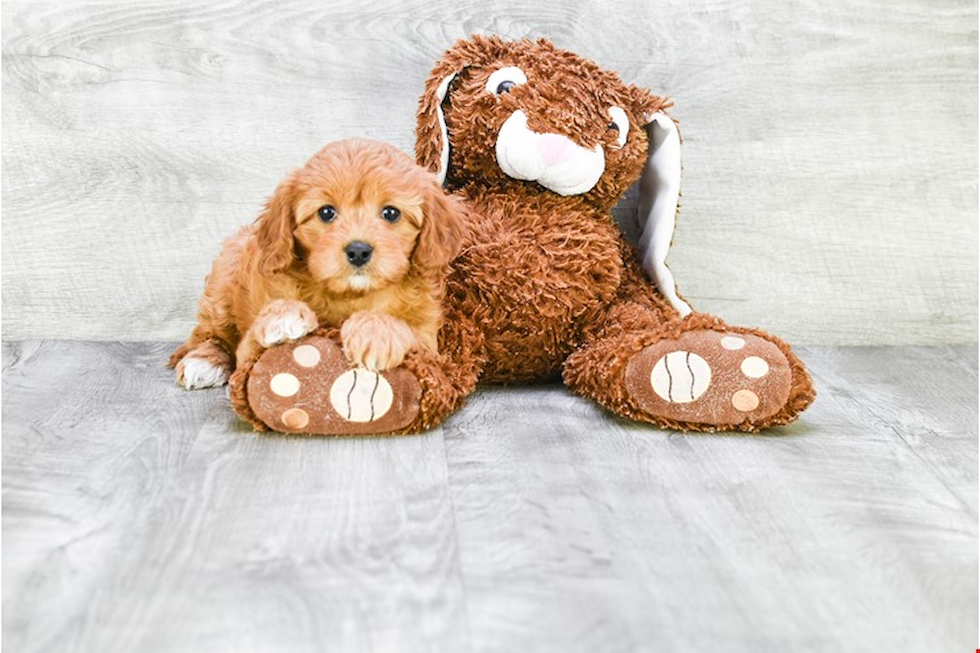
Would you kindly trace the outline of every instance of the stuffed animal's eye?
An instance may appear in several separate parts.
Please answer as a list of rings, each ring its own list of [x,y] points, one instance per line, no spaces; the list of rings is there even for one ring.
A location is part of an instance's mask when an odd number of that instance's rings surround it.
[[[334,206],[330,205],[324,205],[318,209],[318,216],[320,220],[327,223],[331,222],[335,220],[337,216],[337,212]]]
[[[621,148],[625,145],[629,129],[629,120],[627,115],[623,109],[619,107],[610,107],[609,112],[610,118],[612,119],[607,128],[616,134],[616,146]]]
[[[382,209],[381,216],[383,219],[391,223],[394,223],[398,221],[401,215],[400,210],[391,206],[387,206]]]
[[[485,86],[487,91],[497,96],[508,92],[516,86],[527,82],[527,77],[521,69],[511,66],[497,70],[490,75]]]

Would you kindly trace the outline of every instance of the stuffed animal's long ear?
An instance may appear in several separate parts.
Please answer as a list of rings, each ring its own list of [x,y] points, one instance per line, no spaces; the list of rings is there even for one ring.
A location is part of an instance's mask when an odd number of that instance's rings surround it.
[[[448,172],[450,149],[446,121],[442,106],[453,80],[467,66],[468,50],[473,47],[473,43],[460,41],[446,53],[431,72],[426,82],[417,112],[416,145],[416,160],[419,165],[436,174],[440,184],[444,184]]]
[[[681,163],[680,158],[680,136],[675,122],[665,111],[672,103],[641,89],[637,89],[638,113],[648,137],[648,153],[640,181],[637,221],[640,229],[638,246],[641,256],[642,266],[661,293],[682,316],[692,313],[691,307],[678,296],[672,274],[665,264],[674,231],[680,190]]]
[[[274,194],[268,201],[265,209],[256,221],[255,235],[261,250],[261,255],[258,261],[258,268],[261,273],[270,274],[284,270],[292,263],[295,255],[295,243],[293,233],[295,222],[293,211],[293,202],[295,191],[295,182],[294,175],[290,175],[287,179],[280,183]]]
[[[412,264],[420,269],[444,274],[445,268],[459,253],[462,243],[465,224],[465,205],[460,198],[446,194],[434,180],[432,186],[426,192],[423,207],[423,218],[420,231],[412,256]]]

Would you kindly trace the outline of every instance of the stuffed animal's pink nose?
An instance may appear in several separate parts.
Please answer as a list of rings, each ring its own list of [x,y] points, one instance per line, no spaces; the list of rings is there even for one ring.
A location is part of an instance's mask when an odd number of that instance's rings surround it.
[[[549,133],[539,135],[538,142],[538,150],[547,166],[550,166],[563,161],[573,154],[575,147],[574,143],[566,137],[561,135]]]

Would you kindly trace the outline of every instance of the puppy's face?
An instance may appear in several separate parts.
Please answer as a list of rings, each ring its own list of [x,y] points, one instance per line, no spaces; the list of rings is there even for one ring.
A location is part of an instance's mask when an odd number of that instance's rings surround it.
[[[259,222],[256,235],[264,253],[263,268],[268,273],[300,263],[325,290],[334,294],[364,294],[399,283],[411,271],[439,270],[457,253],[461,239],[462,211],[460,204],[445,195],[434,175],[417,166],[411,158],[388,144],[351,138],[328,145],[280,185]]]
[[[294,235],[312,276],[331,292],[338,294],[347,292],[362,293],[383,288],[400,281],[410,269],[410,260],[423,224],[422,199],[417,189],[409,188],[388,169],[350,172],[323,179],[301,193],[295,206],[296,227]]]

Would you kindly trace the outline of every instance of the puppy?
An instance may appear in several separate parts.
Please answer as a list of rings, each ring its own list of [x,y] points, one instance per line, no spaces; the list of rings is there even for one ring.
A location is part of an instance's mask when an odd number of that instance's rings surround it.
[[[299,339],[322,324],[341,327],[342,350],[352,364],[380,372],[398,366],[412,349],[423,348],[436,353],[445,275],[462,242],[463,208],[459,200],[445,195],[435,175],[415,165],[411,157],[386,144],[359,138],[330,143],[279,185],[260,217],[226,242],[209,275],[199,304],[198,325],[170,359],[170,366],[176,368],[177,383],[189,390],[226,384],[238,360],[244,360],[277,343]]]

